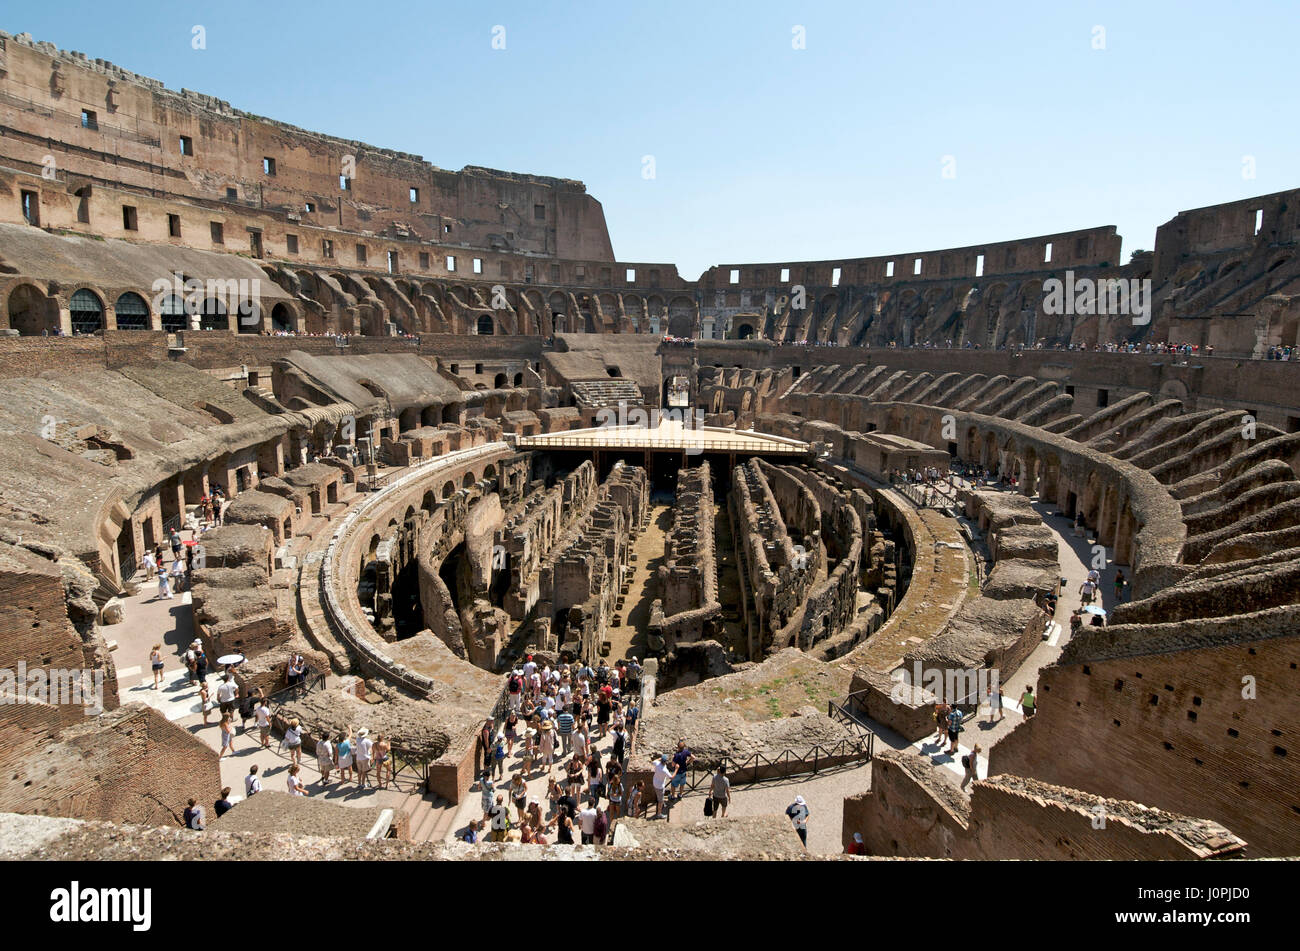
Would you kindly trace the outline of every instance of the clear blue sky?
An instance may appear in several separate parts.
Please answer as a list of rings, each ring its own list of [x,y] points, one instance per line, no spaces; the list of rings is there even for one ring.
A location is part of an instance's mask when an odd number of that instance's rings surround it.
[[[676,263],[690,280],[709,264],[830,258],[931,250],[1107,224],[1118,226],[1126,252],[1152,247],[1155,227],[1181,210],[1300,186],[1300,131],[1295,100],[1300,3],[1114,2],[949,3],[635,2],[428,3],[414,2],[98,2],[9,5],[0,25],[183,87],[219,96],[236,107],[323,132],[418,154],[447,170],[469,164],[581,179],[602,203],[619,259]],[[206,28],[206,50],[190,48],[195,24]],[[492,49],[492,29],[505,26],[505,50]],[[804,27],[807,48],[792,49],[794,26]],[[1254,156],[1256,178],[1243,178],[1243,156]],[[645,155],[655,156],[655,178],[641,175]],[[942,177],[944,156],[954,157],[955,178]],[[1104,27],[1105,49],[1093,49],[1095,26]]]

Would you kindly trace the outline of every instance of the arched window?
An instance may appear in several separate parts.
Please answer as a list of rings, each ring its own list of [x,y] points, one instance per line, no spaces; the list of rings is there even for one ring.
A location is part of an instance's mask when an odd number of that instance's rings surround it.
[[[160,302],[161,325],[163,330],[171,333],[180,332],[188,329],[189,323],[184,299],[177,295],[169,295]]]
[[[208,298],[202,303],[200,328],[204,330],[226,330],[229,326],[226,307],[221,301],[215,298]]]
[[[283,303],[277,303],[273,309],[271,314],[272,324],[272,329],[276,331],[287,331],[292,330],[292,318],[288,307]]]
[[[494,388],[499,389],[507,387],[507,376],[503,373],[497,373],[494,378]]]
[[[90,334],[103,329],[103,304],[94,292],[84,288],[76,291],[72,296],[70,302],[70,309],[73,333]]]
[[[262,329],[262,313],[256,300],[240,300],[237,306],[237,327],[239,333],[250,334],[260,333]]]
[[[119,330],[148,330],[150,322],[150,312],[147,304],[141,296],[132,292],[125,292],[115,302],[116,325]]]
[[[494,335],[494,326],[492,316],[484,314],[477,319],[477,333],[480,335]]]

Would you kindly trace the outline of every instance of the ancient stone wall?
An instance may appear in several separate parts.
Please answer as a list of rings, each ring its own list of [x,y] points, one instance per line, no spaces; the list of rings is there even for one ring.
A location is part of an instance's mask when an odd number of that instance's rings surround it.
[[[990,860],[1191,860],[1242,856],[1247,843],[1215,822],[1154,810],[1137,803],[1101,797],[1017,776],[1002,775],[974,783],[969,800],[948,776],[925,757],[912,752],[886,751],[873,760],[871,791],[845,798],[842,834],[846,849],[856,832],[862,834],[869,855]]]

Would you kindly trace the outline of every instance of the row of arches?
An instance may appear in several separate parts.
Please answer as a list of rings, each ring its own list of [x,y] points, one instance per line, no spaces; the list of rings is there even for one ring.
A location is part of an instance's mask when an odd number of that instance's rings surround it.
[[[177,294],[164,295],[156,300],[157,313],[146,297],[133,291],[122,292],[113,302],[110,312],[102,295],[87,287],[76,288],[67,299],[68,322],[64,324],[58,297],[46,294],[33,284],[21,283],[11,289],[6,299],[9,327],[23,336],[57,335],[61,330],[81,335],[90,335],[109,329],[128,331],[160,330],[174,333],[192,329],[211,330],[237,329],[240,333],[258,333],[265,329],[286,331],[294,329],[293,312],[285,302],[277,302],[272,309],[268,328],[256,301],[240,302],[236,308],[234,328],[225,302],[216,297],[183,297]]]

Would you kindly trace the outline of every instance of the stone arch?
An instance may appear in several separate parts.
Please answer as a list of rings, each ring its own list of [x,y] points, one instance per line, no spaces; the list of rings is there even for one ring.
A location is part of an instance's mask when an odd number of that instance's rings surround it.
[[[477,480],[472,472],[466,472],[462,480],[462,488],[468,489],[474,485]]]
[[[118,330],[150,330],[151,316],[148,304],[141,295],[128,291],[120,295],[114,304],[115,324]]]
[[[277,302],[273,308],[271,314],[271,329],[274,331],[289,331],[293,330],[293,315],[291,309],[283,302]]]
[[[205,330],[229,330],[229,323],[225,304],[217,298],[207,298],[202,303],[198,315],[198,329]]]
[[[440,495],[442,500],[448,499],[455,491],[455,487],[452,481],[448,480],[443,484]]]
[[[421,503],[421,509],[427,512],[432,512],[438,501],[433,490],[429,488],[423,495]]]
[[[7,302],[9,328],[25,336],[38,336],[47,333],[51,335],[56,334],[60,326],[59,303],[31,283],[20,283],[11,289]]]
[[[71,295],[69,306],[73,332],[81,334],[92,334],[104,329],[104,303],[96,293],[87,288],[80,288]]]
[[[495,324],[491,314],[482,314],[477,318],[476,325],[476,333],[479,335],[495,335]]]
[[[190,322],[189,318],[190,314],[185,300],[179,295],[171,294],[161,299],[158,303],[161,327],[165,331],[172,333],[180,332],[189,328]]]

